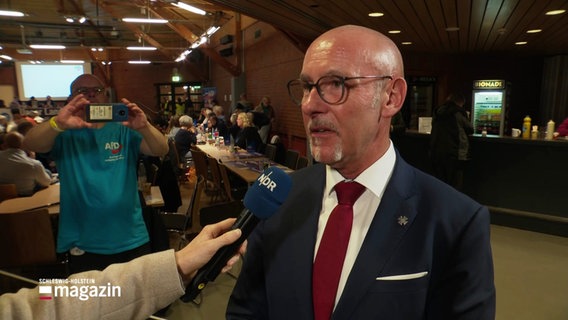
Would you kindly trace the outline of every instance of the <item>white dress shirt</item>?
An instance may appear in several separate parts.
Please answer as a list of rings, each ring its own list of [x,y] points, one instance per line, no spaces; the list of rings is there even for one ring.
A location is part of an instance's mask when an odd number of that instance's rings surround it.
[[[43,187],[49,186],[51,182],[50,176],[48,175],[40,161],[30,158],[23,150],[19,149],[10,148],[5,150],[0,151],[0,184],[15,184],[19,195],[22,196],[29,196],[33,194],[38,186]]]
[[[353,223],[348,246],[342,270],[335,301],[337,303],[341,295],[350,272],[354,264],[368,230],[380,203],[384,191],[393,171],[396,159],[396,154],[392,142],[384,155],[358,176],[354,180],[367,188],[353,206]],[[346,180],[334,169],[328,166],[326,168],[326,184],[324,192],[322,207],[319,219],[317,237],[315,246],[314,261],[316,256],[326,225],[332,211],[338,203],[334,189],[336,183]]]

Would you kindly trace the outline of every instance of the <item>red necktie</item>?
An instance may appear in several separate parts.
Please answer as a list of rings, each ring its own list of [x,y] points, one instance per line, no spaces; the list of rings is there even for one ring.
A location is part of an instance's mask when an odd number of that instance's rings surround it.
[[[329,320],[334,307],[336,294],[351,231],[353,218],[353,205],[366,188],[360,184],[352,181],[344,182],[336,184],[335,189],[338,201],[337,205],[333,210],[327,222],[319,247],[313,267],[313,277],[312,282],[314,314],[315,320]]]

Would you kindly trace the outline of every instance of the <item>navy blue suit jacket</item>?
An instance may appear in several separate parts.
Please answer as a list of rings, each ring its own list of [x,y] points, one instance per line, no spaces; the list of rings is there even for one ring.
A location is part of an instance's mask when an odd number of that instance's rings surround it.
[[[489,213],[486,208],[432,177],[408,165],[398,153],[395,168],[335,310],[331,319],[398,319],[402,320],[423,319],[473,319],[478,320],[495,319],[495,294],[492,257],[490,245]],[[312,269],[317,226],[325,182],[325,165],[315,165],[293,173],[293,185],[289,196],[276,215],[261,223],[250,236],[242,270],[229,302],[226,319],[313,319],[312,294]],[[414,274],[425,274],[424,276],[407,280],[382,280],[376,278]]]

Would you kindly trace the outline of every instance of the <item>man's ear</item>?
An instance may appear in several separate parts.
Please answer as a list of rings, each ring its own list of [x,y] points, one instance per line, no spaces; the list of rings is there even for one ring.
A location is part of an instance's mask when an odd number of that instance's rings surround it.
[[[389,94],[387,103],[382,111],[382,116],[390,118],[396,114],[401,108],[404,102],[406,96],[407,88],[407,84],[404,78],[399,77],[393,80],[392,88]]]

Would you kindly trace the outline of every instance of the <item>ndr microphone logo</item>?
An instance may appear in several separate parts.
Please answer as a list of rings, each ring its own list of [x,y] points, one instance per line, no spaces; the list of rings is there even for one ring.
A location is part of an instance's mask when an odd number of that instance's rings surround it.
[[[87,285],[82,283],[95,283],[92,279],[85,281],[75,281],[80,279],[50,279],[41,283],[38,287],[40,300],[51,300],[55,298],[76,298],[82,301],[86,301],[92,298],[106,298],[121,297],[121,286],[114,286],[109,283],[105,286]]]
[[[273,172],[271,170],[271,172],[265,175],[264,173],[257,179],[259,183],[259,185],[264,186],[272,192],[273,192],[277,185],[270,177]]]

